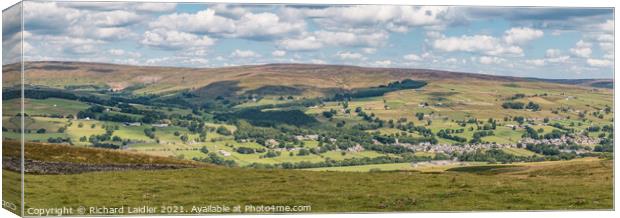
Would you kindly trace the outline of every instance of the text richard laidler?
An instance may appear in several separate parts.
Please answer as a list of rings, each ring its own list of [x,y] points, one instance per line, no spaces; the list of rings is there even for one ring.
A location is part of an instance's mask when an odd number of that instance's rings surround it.
[[[29,208],[25,210],[28,215],[43,216],[50,216],[54,215],[58,216],[67,215],[109,215],[132,214],[154,214],[159,213],[157,207],[150,207],[146,206],[138,207],[81,207],[83,206],[75,208],[71,207],[45,208]]]

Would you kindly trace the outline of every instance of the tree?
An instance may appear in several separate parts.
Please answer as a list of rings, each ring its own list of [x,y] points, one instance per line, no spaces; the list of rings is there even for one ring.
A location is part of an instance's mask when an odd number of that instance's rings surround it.
[[[424,113],[420,112],[418,112],[414,115],[418,118],[417,119],[421,121],[421,119],[422,121],[424,117]]]
[[[336,114],[332,113],[332,111],[325,111],[322,113],[324,117],[329,119],[330,118],[331,118]]]
[[[356,113],[358,113],[362,112],[362,108],[360,107],[356,107],[355,110]]]
[[[217,133],[225,136],[229,136],[233,133],[225,127],[223,126],[219,126],[216,130]]]
[[[540,105],[530,101],[525,108],[528,109],[533,110],[531,111],[536,111],[540,110]]]
[[[299,150],[297,155],[300,156],[305,156],[310,154],[309,150],[305,149],[301,149]]]
[[[200,150],[202,153],[207,154],[209,153],[209,151],[207,147],[206,146],[202,146]]]
[[[256,152],[256,150],[252,148],[244,147],[239,147],[236,149],[236,153],[237,152],[241,154],[252,154]]]
[[[42,128],[41,128],[37,130],[36,133],[41,134],[42,134],[46,133],[46,129]]]
[[[180,136],[180,140],[184,142],[185,144],[189,139],[189,138],[187,134],[184,134]]]
[[[152,128],[145,128],[144,131],[145,135],[150,138],[153,139],[155,138],[155,130],[154,128],[150,129]]]

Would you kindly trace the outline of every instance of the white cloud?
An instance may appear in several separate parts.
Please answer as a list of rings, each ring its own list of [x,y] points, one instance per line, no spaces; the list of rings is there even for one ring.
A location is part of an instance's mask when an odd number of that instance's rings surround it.
[[[282,57],[286,55],[286,51],[280,50],[276,50],[271,53],[273,55],[271,56],[278,57]]]
[[[614,21],[610,19],[611,20],[604,21],[606,22],[598,25],[599,30],[609,33],[613,33],[614,31]]]
[[[194,34],[182,32],[174,31],[169,31],[158,29],[159,30],[147,31],[144,33],[143,38],[140,42],[144,45],[165,49],[183,49],[199,47],[207,47],[213,45],[216,41],[206,36],[199,36]]]
[[[134,58],[138,58],[142,56],[140,53],[136,52],[132,52],[121,49],[110,49],[109,48],[108,53],[115,56],[126,56]]]
[[[135,32],[128,27],[142,21],[145,17],[134,12],[119,9],[99,11],[90,11],[67,7],[64,6],[74,6],[78,8],[85,8],[78,5],[69,3],[43,2],[26,2],[24,7],[29,8],[24,13],[25,26],[36,35],[61,35],[79,38],[85,38],[109,40],[117,40],[137,36]],[[86,8],[94,8],[95,4],[88,4]]]
[[[298,38],[284,39],[277,42],[279,47],[280,47],[287,50],[298,51],[306,51],[319,49],[323,47],[323,43],[317,39],[317,37],[310,35],[308,36],[300,37]]]
[[[189,59],[184,59],[182,62],[186,64],[193,65],[199,65],[206,66],[209,62],[209,60],[204,58],[187,58]]]
[[[219,14],[226,17],[234,18],[238,18],[248,13],[248,10],[238,5],[222,4],[216,4],[210,7],[210,8],[214,10]]]
[[[78,29],[76,28],[71,30],[75,35],[101,39],[108,40],[115,40],[128,38],[137,35],[133,31],[127,28],[121,27],[105,27],[107,28],[84,29]]]
[[[482,64],[488,65],[489,64],[499,64],[505,62],[506,60],[502,58],[496,57],[483,56],[479,58],[479,62]]]
[[[137,3],[136,7],[136,10],[143,12],[153,12],[158,13],[174,11],[176,8],[177,4],[175,3]]]
[[[447,59],[446,59],[442,62],[449,64],[455,64],[459,61],[455,58],[449,58]]]
[[[384,44],[388,37],[388,34],[384,32],[362,33],[344,32],[319,31],[313,33],[324,43],[328,45],[345,46],[379,46]]]
[[[326,62],[326,61],[319,59],[312,59],[311,58],[310,63],[317,64],[325,64]]]
[[[451,52],[459,51],[470,52],[477,52],[489,55],[514,55],[519,56],[523,55],[523,51],[520,47],[511,45],[507,45],[503,44],[496,38],[492,36],[484,35],[476,35],[470,36],[464,35],[459,37],[447,37],[443,36],[440,38],[436,39],[432,42],[432,46],[437,49],[444,51]]]
[[[302,32],[305,28],[305,21],[291,22],[286,22],[281,20],[276,14],[270,13],[260,13],[256,14],[252,13],[247,13],[241,17],[241,19],[236,22],[236,30],[233,36],[244,37],[281,37],[289,33]]]
[[[420,61],[422,58],[419,56],[415,54],[408,54],[404,56],[403,55],[403,59],[410,61]]]
[[[427,31],[426,33],[426,37],[431,39],[435,39],[443,37],[443,36],[440,32],[436,31]]]
[[[44,34],[55,33],[61,33],[79,18],[83,17],[85,15],[80,10],[69,8],[60,7],[56,2],[39,2],[25,1],[23,7],[28,9],[23,11],[24,21],[24,25],[29,27],[29,31],[32,31]]]
[[[109,53],[113,55],[120,56],[124,55],[125,53],[125,51],[121,49],[111,49],[107,51],[109,52]]]
[[[393,63],[392,62],[391,60],[378,60],[374,62],[375,65],[380,66],[389,66]]]
[[[546,62],[553,63],[566,63],[570,58],[570,56],[566,55],[565,56],[561,56],[550,58],[545,58]]]
[[[82,55],[89,54],[93,54],[99,51],[99,47],[104,44],[104,41],[95,39],[74,37],[70,36],[39,35],[23,35],[27,36],[27,40],[31,42],[46,42],[45,46],[33,46],[33,51],[28,54],[23,55],[39,55],[44,52],[47,54],[58,55],[65,53],[73,55],[76,54]]]
[[[561,50],[557,49],[547,49],[545,55],[545,57],[550,58],[555,58],[561,56]]]
[[[255,57],[259,57],[261,56],[253,51],[249,50],[241,50],[237,49],[231,53],[231,57],[246,58]]]
[[[389,35],[385,32],[335,32],[322,30],[309,33],[305,33],[298,37],[284,39],[277,42],[279,47],[288,50],[316,50],[326,46],[357,47],[366,46],[375,47],[384,45]],[[369,50],[366,47],[366,51],[372,51],[374,50]]]
[[[613,65],[613,62],[609,60],[605,59],[592,59],[588,58],[587,60],[587,64],[590,66],[597,67],[608,67]]]
[[[525,62],[530,65],[540,66],[544,66],[545,64],[545,59],[529,59],[531,60],[526,60]]]
[[[523,44],[535,39],[542,37],[544,35],[543,31],[535,29],[524,27],[520,27],[518,28],[512,28],[506,31],[503,38],[506,43],[509,44]]]
[[[133,12],[124,11],[120,10],[116,10],[114,11],[109,11],[93,13],[88,13],[86,17],[86,22],[99,26],[106,27],[124,26],[138,22],[141,18],[140,16]]]
[[[285,9],[283,13],[290,17],[299,19],[301,17],[311,17],[324,28],[333,30],[354,27],[376,27],[381,26],[388,30],[398,32],[406,31],[409,27],[428,26],[445,26],[452,23],[460,21],[458,15],[453,8],[440,6],[402,6],[380,5],[357,5],[355,6],[337,6],[320,9],[297,9],[289,8]]]
[[[338,52],[337,55],[340,59],[347,60],[359,60],[364,59],[364,56],[362,54],[358,53],[350,52],[346,51],[344,52]]]
[[[373,54],[378,50],[375,48],[363,48],[362,51],[363,52],[367,54]]]
[[[579,57],[585,58],[589,58],[592,53],[592,49],[591,48],[592,44],[590,43],[585,42],[582,40],[581,40],[576,43],[575,47],[570,49],[571,53]]]
[[[242,16],[232,18],[219,15],[217,10],[212,9],[207,9],[193,13],[177,13],[161,16],[156,20],[148,24],[152,28],[161,28],[169,30],[174,30],[195,33],[207,33],[216,34],[225,37],[257,38],[274,37],[282,37],[290,33],[302,32],[305,28],[305,21],[301,20],[293,22],[284,21],[276,14],[267,12],[257,13],[253,13],[243,10],[244,14]],[[220,8],[220,12],[223,10]]]
[[[214,10],[209,9],[201,11],[194,14],[184,13],[175,13],[158,17],[155,21],[149,23],[149,28],[159,28],[169,30],[180,30],[195,33],[233,33],[235,28],[235,24],[233,20],[228,18],[216,15]]]
[[[283,39],[277,42],[278,46],[283,49],[295,51],[301,51],[316,50],[328,46],[338,46],[355,47],[366,46],[375,47],[384,45],[388,38],[388,34],[384,32],[375,32],[371,33],[361,32],[340,32],[322,31],[323,30],[309,33],[305,33],[298,37]],[[367,48],[366,51],[374,51]]]

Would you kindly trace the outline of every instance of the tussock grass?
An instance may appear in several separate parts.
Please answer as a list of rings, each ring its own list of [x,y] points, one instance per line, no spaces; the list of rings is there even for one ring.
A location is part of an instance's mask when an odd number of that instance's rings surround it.
[[[26,175],[26,207],[92,206],[141,206],[180,205],[187,209],[194,205],[260,205],[311,205],[313,212],[390,211],[457,211],[486,210],[553,210],[612,209],[612,162],[605,160],[590,161],[576,161],[569,164],[549,164],[524,167],[517,171],[483,175],[451,171],[432,174],[413,172],[391,172],[369,173],[343,172],[320,172],[289,170],[264,170],[217,167],[154,171],[101,172],[72,175]],[[9,179],[20,174],[4,171],[5,178]]]

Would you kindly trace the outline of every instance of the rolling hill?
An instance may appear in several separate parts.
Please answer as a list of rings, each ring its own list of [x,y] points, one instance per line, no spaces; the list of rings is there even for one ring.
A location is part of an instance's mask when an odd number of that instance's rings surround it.
[[[29,62],[25,63],[26,80],[28,84],[41,85],[50,87],[63,88],[69,84],[73,86],[88,85],[96,85],[119,91],[127,89],[131,89],[137,93],[163,93],[191,89],[203,89],[216,82],[236,83],[240,90],[253,90],[270,85],[304,87],[308,94],[317,94],[328,89],[350,89],[380,85],[394,80],[411,79],[431,81],[454,82],[470,81],[508,83],[513,82],[537,82],[587,86],[608,82],[612,80],[557,80],[513,77],[420,69],[380,68],[332,65],[294,64],[275,64],[214,68],[189,68],[136,66],[98,63],[45,61],[47,62]],[[17,80],[19,66],[15,65],[6,65],[3,74],[5,82]]]

